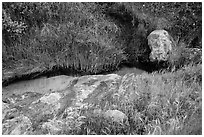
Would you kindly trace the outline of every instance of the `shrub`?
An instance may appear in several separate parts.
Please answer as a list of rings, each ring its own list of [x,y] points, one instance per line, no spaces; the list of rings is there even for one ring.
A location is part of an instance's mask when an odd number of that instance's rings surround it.
[[[123,111],[129,118],[130,126],[136,128],[131,128],[130,133],[141,134],[160,134],[164,135],[175,134],[201,134],[202,128],[202,123],[201,125],[202,118],[201,107],[202,102],[201,97],[202,91],[201,84],[202,86],[201,78],[202,74],[201,69],[202,69],[201,65],[195,66],[188,65],[182,70],[175,72],[156,73],[151,75],[145,74],[138,76],[127,75],[123,77],[124,81],[124,85],[125,90],[120,96],[118,107],[118,109]],[[189,126],[190,123],[198,126]]]
[[[34,30],[32,34],[26,37],[22,37],[19,41],[12,44],[12,46],[6,44],[2,47],[5,52],[3,58],[3,69],[8,72],[8,71],[12,71],[15,73],[20,75],[21,73],[26,74],[37,72],[43,72],[52,70],[54,68],[61,68],[68,71],[73,70],[85,74],[94,74],[99,73],[103,71],[109,71],[117,68],[117,67],[122,61],[126,59],[125,55],[123,51],[121,43],[117,41],[118,37],[120,34],[120,29],[112,22],[106,19],[104,15],[100,13],[95,11],[94,6],[96,7],[95,3],[90,3],[90,5],[86,3],[59,3],[55,5],[60,6],[64,10],[58,9],[55,11],[60,13],[56,14],[63,15],[58,23],[48,23],[44,22],[42,27],[37,26],[35,28],[32,26]],[[33,13],[37,12],[35,9]],[[68,15],[64,16],[66,12]]]
[[[201,47],[201,40],[202,36],[201,32],[202,28],[202,18],[201,20],[202,14],[201,15],[202,8],[201,3],[197,2],[186,3],[172,2],[167,2],[163,3],[153,2],[146,3],[142,2],[138,3],[116,3],[112,4],[112,6],[108,11],[113,14],[116,19],[118,16],[127,20],[125,24],[123,19],[121,22],[126,25],[122,26],[126,29],[124,35],[129,37],[125,40],[128,41],[126,48],[126,52],[130,61],[128,62],[138,62],[138,60],[142,62],[149,62],[149,51],[148,46],[145,40],[152,31],[156,29],[164,29],[168,31],[174,39],[178,39],[182,41],[190,47]],[[128,16],[129,20],[126,19]]]
[[[172,53],[171,51],[170,57],[167,62],[168,65],[170,69],[179,69],[185,66],[190,64],[193,65],[201,64],[202,62],[202,50],[198,48],[188,48],[189,46],[182,41],[180,41],[176,42],[176,44],[177,46],[173,48]]]
[[[80,53],[80,57],[73,57],[77,60],[75,64],[70,66],[76,66],[73,68],[81,71],[97,73],[101,71],[92,69],[96,66],[96,69],[102,68],[100,65],[105,63],[104,68],[108,70],[115,69],[120,62],[124,62],[126,56],[129,63],[136,65],[140,62],[145,63],[149,63],[149,56],[150,50],[146,39],[149,33],[155,29],[165,29],[170,32],[174,38],[177,38],[185,43],[187,43],[188,47],[201,47],[201,7],[201,3],[121,3],[54,3],[31,3],[19,2],[15,3],[3,3],[3,49],[6,53],[3,54],[3,66],[10,66],[5,64],[5,62],[12,65],[14,60],[19,60],[19,57],[15,57],[14,53],[21,48],[14,49],[21,44],[30,45],[41,43],[45,45],[46,40],[51,48],[52,42],[64,45],[62,41],[67,41],[71,45],[84,45],[79,47],[89,50],[94,47],[93,54],[86,54],[90,56],[86,57],[81,53]],[[52,68],[52,66],[64,66],[69,67],[69,64],[60,62],[59,59],[53,59],[59,61],[49,61],[53,63],[47,68]],[[71,30],[72,36],[65,36],[68,30]],[[54,54],[54,51],[49,51],[49,54],[56,55],[62,55],[60,54]],[[105,50],[112,51],[116,58]],[[85,67],[84,65],[87,60],[91,63]],[[35,38],[39,34],[43,35],[43,38]],[[103,54],[107,53],[107,58],[105,59]],[[72,40],[63,40],[64,38],[68,39],[73,38]],[[91,57],[95,57],[95,60],[90,60]],[[20,52],[27,51],[25,49]],[[100,61],[101,64],[95,62]],[[91,68],[89,65],[93,63]],[[45,55],[49,58],[50,55]],[[67,23],[69,27],[66,28]],[[62,31],[64,27],[65,32]],[[29,40],[31,44],[27,43]],[[77,50],[78,46],[74,49]],[[191,35],[195,33],[197,35]],[[8,52],[14,52],[11,54]],[[99,47],[95,45],[100,45]],[[68,62],[73,62],[72,60]]]
[[[202,6],[201,3],[197,2],[187,2],[183,3],[179,2],[167,2],[163,3],[151,2],[147,3],[142,2],[138,3],[120,3],[125,6],[128,11],[130,11],[135,18],[137,18],[146,22],[149,28],[147,29],[165,29],[171,32],[175,36],[185,39],[185,42],[189,43],[188,42],[186,38],[190,36],[192,31],[195,31],[200,29],[202,20],[201,17]]]

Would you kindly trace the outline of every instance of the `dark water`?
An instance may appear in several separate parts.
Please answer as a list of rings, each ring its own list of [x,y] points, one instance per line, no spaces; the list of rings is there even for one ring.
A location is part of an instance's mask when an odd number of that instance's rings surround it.
[[[131,67],[124,67],[119,70],[114,72],[112,72],[121,76],[123,76],[128,73],[135,73],[133,74],[138,75],[146,72],[147,73],[145,70],[140,69],[133,67],[129,68]]]

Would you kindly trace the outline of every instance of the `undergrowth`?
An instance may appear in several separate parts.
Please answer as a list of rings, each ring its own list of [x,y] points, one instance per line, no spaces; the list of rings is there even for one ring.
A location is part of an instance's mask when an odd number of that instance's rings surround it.
[[[90,3],[84,3],[44,2],[40,3],[36,2],[20,2],[14,3],[4,2],[2,6],[2,51],[3,81],[9,78],[36,73],[42,73],[56,69],[62,69],[68,72],[74,71],[78,73],[87,74],[96,74],[108,71],[116,70],[121,63],[128,63],[137,67],[140,62],[143,65],[151,64],[149,60],[150,49],[147,43],[147,37],[154,29],[166,29],[171,35],[175,39],[183,40],[188,47],[201,47],[201,40],[202,18],[201,14],[202,8],[201,3],[181,3],[177,2],[173,3]],[[178,59],[177,65],[181,62],[185,62],[185,59]],[[177,56],[171,60],[181,58]]]
[[[3,56],[2,60],[3,64],[3,80],[6,79],[7,74],[13,73],[14,76],[30,74],[37,72],[43,72],[52,70],[54,68],[63,68],[64,70],[71,71],[73,70],[85,74],[96,74],[103,71],[116,69],[119,64],[126,59],[122,45],[122,43],[117,39],[120,34],[120,29],[114,23],[106,19],[105,15],[99,14],[100,10],[96,11],[93,9],[97,8],[97,5],[93,3],[88,4],[86,3],[46,3],[37,6],[41,7],[45,7],[49,9],[51,13],[45,12],[47,14],[55,14],[60,18],[55,19],[51,15],[44,19],[50,19],[46,22],[42,22],[40,26],[35,26],[35,20],[32,25],[30,30],[23,35],[23,37],[17,38],[15,42],[8,43],[9,39],[8,40],[9,35],[4,32],[3,41]],[[4,10],[5,15],[4,20],[6,20],[4,24],[4,31],[9,27],[15,30],[19,30],[12,21],[6,18],[9,14],[9,10]],[[19,13],[23,7],[27,7],[33,10],[31,13],[23,14],[30,14],[38,11],[32,9],[34,5],[40,3],[24,3],[21,5],[17,3],[13,5]],[[52,11],[52,7],[57,7],[57,10]],[[42,13],[36,13],[40,16]],[[8,21],[11,25],[8,27]],[[27,18],[28,22],[31,18]],[[12,36],[12,34],[16,32],[10,32]],[[32,15],[36,18],[36,15]]]
[[[107,105],[103,111],[110,109],[117,109],[128,115],[129,127],[108,121],[101,115],[92,114],[92,110],[96,109],[101,109],[100,106],[92,106],[64,112],[64,117],[50,121],[45,125],[43,133],[48,134],[102,134],[155,135],[202,134],[202,63],[200,55],[190,60],[185,48],[192,47],[202,48],[201,40],[202,20],[201,15],[202,3],[31,3],[17,3],[3,3],[2,18],[2,64],[3,80],[16,76],[27,75],[38,72],[42,73],[56,69],[61,68],[67,71],[75,70],[79,73],[88,74],[97,74],[104,71],[116,70],[120,64],[127,60],[132,63],[144,62],[149,63],[149,49],[146,38],[154,29],[164,29],[171,33],[173,38],[177,38],[184,41],[184,47],[177,47],[169,62],[179,68],[171,71],[163,71],[150,74],[145,73],[137,76],[133,74],[128,74],[123,77],[119,88],[107,103]],[[46,130],[46,126],[60,129],[58,131]]]
[[[106,106],[102,109],[100,105],[85,105],[77,109],[77,108],[65,111],[61,121],[64,125],[60,132],[48,131],[45,134],[66,134],[107,135],[117,135],[121,134],[126,135],[198,135],[202,134],[202,78],[201,65],[196,66],[186,66],[181,70],[172,73],[168,72],[149,74],[136,75],[132,74],[128,74],[123,77],[118,90],[110,97],[111,99],[106,102]],[[126,124],[112,122],[104,118],[102,113],[110,109],[116,109],[126,114],[128,118],[129,125],[124,125]],[[98,110],[100,113],[93,113]],[[62,122],[64,118],[65,122]]]

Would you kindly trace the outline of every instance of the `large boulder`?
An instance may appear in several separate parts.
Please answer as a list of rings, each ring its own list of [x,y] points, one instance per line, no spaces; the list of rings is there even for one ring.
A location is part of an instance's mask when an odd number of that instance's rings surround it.
[[[167,61],[169,57],[171,52],[175,45],[175,43],[172,37],[171,37],[167,31],[163,30],[153,30],[155,31],[151,32],[147,38],[148,40],[148,45],[149,45],[151,50],[150,57],[149,56],[151,62],[156,61]]]
[[[79,115],[79,110],[86,108],[90,105],[93,106],[99,106],[103,110],[106,106],[107,102],[111,102],[113,94],[118,92],[118,88],[121,80],[121,76],[114,74],[107,75],[93,75],[78,77],[63,76],[59,76],[48,78],[42,78],[33,80],[25,81],[20,82],[3,87],[2,92],[2,99],[3,103],[2,110],[2,123],[3,127],[2,128],[3,134],[42,134],[61,134],[64,126],[69,127],[68,129],[76,128],[76,124],[80,125],[82,120],[81,119],[83,115]]]

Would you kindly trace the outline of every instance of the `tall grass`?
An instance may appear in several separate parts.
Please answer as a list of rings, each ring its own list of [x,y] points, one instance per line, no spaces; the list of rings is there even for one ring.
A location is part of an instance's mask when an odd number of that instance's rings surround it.
[[[89,4],[85,3],[60,3],[55,5],[59,8],[55,11],[57,15],[62,15],[56,21],[50,17],[52,20],[47,23],[43,23],[43,27],[33,27],[30,31],[30,35],[19,38],[18,41],[10,45],[6,44],[7,43],[3,44],[3,72],[5,77],[11,73],[8,72],[12,72],[14,76],[28,74],[36,72],[43,72],[52,70],[54,68],[61,68],[67,71],[73,70],[85,74],[95,74],[104,71],[112,70],[116,68],[126,57],[122,48],[122,43],[117,40],[120,34],[120,29],[112,22],[106,19],[105,15],[95,11],[96,4],[92,3]]]
[[[152,31],[156,29],[164,29],[177,36],[183,39],[187,36],[193,22],[199,26],[192,27],[199,37],[201,32],[196,30],[200,27],[200,19],[201,3],[126,3],[54,3],[20,3],[3,3],[3,44],[2,48],[3,52],[3,79],[7,77],[14,77],[17,75],[21,75],[47,71],[60,68],[69,72],[68,68],[81,73],[90,74],[95,74],[107,71],[114,70],[120,63],[125,61],[130,64],[136,66],[140,63],[152,64],[149,60],[150,49],[147,43],[147,35]],[[167,66],[173,64],[182,64],[188,61],[188,56],[182,48],[179,47],[175,49],[175,55],[171,56],[170,62]],[[184,12],[185,18],[180,18],[180,10]],[[178,31],[174,30],[175,26],[181,28],[178,34],[174,34]],[[195,15],[196,21],[192,21],[191,15]],[[186,14],[189,10],[193,11],[190,15]],[[196,42],[196,38],[190,40]],[[196,6],[198,9],[194,10]],[[188,6],[188,10],[185,7]]]
[[[70,112],[66,111],[64,113],[64,117],[72,115],[66,122],[74,124],[79,126],[71,126],[70,130],[65,123],[63,130],[62,128],[58,133],[71,134],[86,134],[90,135],[92,134],[103,135],[107,134],[112,135],[118,135],[120,134],[131,135],[193,135],[202,134],[202,78],[201,65],[197,66],[187,66],[181,70],[174,72],[170,72],[138,75],[130,74],[123,76],[117,91],[111,92],[108,97],[104,96],[102,100],[98,100],[95,104],[83,105],[80,109],[76,109]],[[110,109],[116,109],[126,114],[128,118],[129,125],[116,123],[108,120],[103,117],[103,113]],[[99,105],[103,102],[104,106]],[[82,116],[84,118],[79,120]]]

